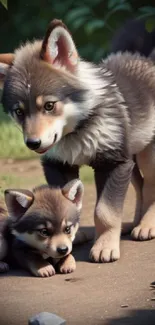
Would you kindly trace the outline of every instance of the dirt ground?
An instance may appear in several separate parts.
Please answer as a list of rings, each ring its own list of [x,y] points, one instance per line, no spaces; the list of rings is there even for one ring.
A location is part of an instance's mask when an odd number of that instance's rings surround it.
[[[68,325],[137,325],[155,325],[155,241],[141,242],[131,241],[130,236],[122,237],[121,244],[121,259],[116,262],[108,264],[94,264],[89,262],[88,256],[92,243],[78,246],[74,250],[74,254],[77,261],[77,268],[74,273],[66,275],[56,275],[51,278],[43,279],[32,277],[25,272],[17,270],[11,271],[6,275],[0,276],[0,325],[24,325],[28,324],[28,318],[39,312],[46,311],[55,313],[67,320]],[[3,175],[7,175],[11,172],[20,179],[27,179],[30,188],[43,180],[43,175],[38,160],[15,163],[11,161],[0,162],[0,170]],[[95,202],[95,193],[93,185],[86,185],[85,190],[84,205],[81,220],[82,225],[92,227],[93,225],[93,210]],[[19,184],[23,188],[23,181]]]

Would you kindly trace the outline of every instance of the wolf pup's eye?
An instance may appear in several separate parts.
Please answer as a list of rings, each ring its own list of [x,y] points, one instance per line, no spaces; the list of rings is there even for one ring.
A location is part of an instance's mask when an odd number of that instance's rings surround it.
[[[17,103],[13,106],[13,110],[15,114],[19,117],[22,117],[24,114],[23,107],[22,103]]]
[[[15,110],[16,115],[19,116],[23,116],[23,111],[19,108]]]
[[[71,226],[66,226],[64,230],[64,231],[66,234],[70,234],[71,230]]]
[[[44,109],[49,112],[53,110],[54,108],[55,103],[53,102],[49,102],[51,101],[47,102],[44,104]]]
[[[39,230],[39,234],[43,237],[48,237],[49,236],[48,229],[44,228]]]

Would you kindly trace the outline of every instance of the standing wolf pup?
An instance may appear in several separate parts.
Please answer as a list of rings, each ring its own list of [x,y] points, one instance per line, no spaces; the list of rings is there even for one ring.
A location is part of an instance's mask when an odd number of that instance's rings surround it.
[[[1,80],[5,78],[2,102],[6,112],[13,116],[23,129],[24,141],[29,148],[41,154],[47,152],[43,159],[43,165],[48,184],[62,186],[70,180],[78,177],[79,167],[85,164],[94,168],[97,193],[97,200],[95,210],[96,240],[90,252],[90,258],[96,262],[108,262],[117,260],[120,256],[120,240],[122,211],[124,200],[134,167],[133,157],[135,157],[139,168],[142,172],[144,177],[143,190],[143,203],[140,223],[132,231],[133,238],[139,240],[147,240],[155,237],[155,149],[154,139],[155,135],[155,68],[151,60],[127,53],[111,55],[99,65],[85,62],[79,58],[74,42],[66,26],[60,20],[55,20],[50,24],[43,41],[36,41],[27,44],[16,50],[9,65],[2,63],[0,65]]]
[[[19,264],[22,268],[26,269],[35,276],[46,277],[54,275],[56,270],[62,273],[69,273],[74,271],[76,267],[75,260],[71,253],[72,249],[72,245],[79,227],[79,217],[81,208],[83,193],[83,186],[80,180],[76,180],[69,183],[61,189],[59,188],[52,188],[46,185],[41,186],[37,188],[32,192],[27,190],[10,189],[5,191],[5,199],[8,211],[9,217],[3,219],[3,228],[0,239],[0,257],[8,261]],[[87,238],[87,234],[79,232],[78,240],[84,242]],[[0,261],[0,272],[7,270],[7,264]],[[6,248],[8,243],[8,251]]]

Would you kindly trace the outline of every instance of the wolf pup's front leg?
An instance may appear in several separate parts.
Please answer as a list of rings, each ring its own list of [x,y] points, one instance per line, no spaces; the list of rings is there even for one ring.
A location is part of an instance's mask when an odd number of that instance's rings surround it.
[[[59,262],[58,268],[61,274],[62,273],[66,274],[69,273],[74,272],[76,268],[76,263],[74,258],[72,254],[70,254],[68,255]]]
[[[97,192],[97,201],[95,211],[95,213],[96,239],[95,243],[91,250],[90,255],[90,259],[95,262],[109,262],[117,260],[120,258],[120,245],[121,223],[123,205],[128,186],[130,181],[134,164],[132,160],[128,160],[127,162],[119,163],[110,167],[107,173],[104,169],[104,165],[102,170],[95,170],[95,176]]]
[[[46,260],[44,260],[42,256],[26,248],[22,247],[18,247],[18,241],[16,244],[16,241],[14,246],[13,244],[13,250],[12,248],[13,253],[13,257],[20,267],[28,271],[33,275],[37,277],[49,277],[55,275],[55,270],[53,266]]]

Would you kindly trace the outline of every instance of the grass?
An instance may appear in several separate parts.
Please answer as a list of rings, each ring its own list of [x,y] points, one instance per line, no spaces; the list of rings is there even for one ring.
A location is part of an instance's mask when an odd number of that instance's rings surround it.
[[[85,166],[81,168],[80,173],[80,179],[81,179],[83,183],[90,184],[93,182],[93,170],[89,167]]]
[[[34,186],[38,186],[45,183],[45,181],[44,177],[38,177],[36,181],[36,177],[32,177],[32,175],[29,177],[20,177],[20,179],[17,175],[13,175],[10,173],[9,175],[4,174],[1,176],[0,177],[0,199],[3,199],[4,195],[4,190],[10,188],[23,188],[30,189],[34,187]]]
[[[2,199],[4,195],[4,190],[8,188],[28,188],[30,189],[36,186],[46,183],[46,182],[43,176],[39,175],[36,180],[36,176],[33,177],[31,172],[30,176],[22,177],[21,175],[20,177],[16,174],[13,175],[10,167],[10,172],[6,174],[0,175],[0,199]],[[80,173],[80,177],[83,183],[86,184],[91,184],[93,181],[93,173],[90,167],[82,167]]]
[[[36,157],[36,154],[27,149],[24,143],[22,134],[15,124],[3,111],[2,105],[0,105],[0,158],[24,159],[28,159]]]

